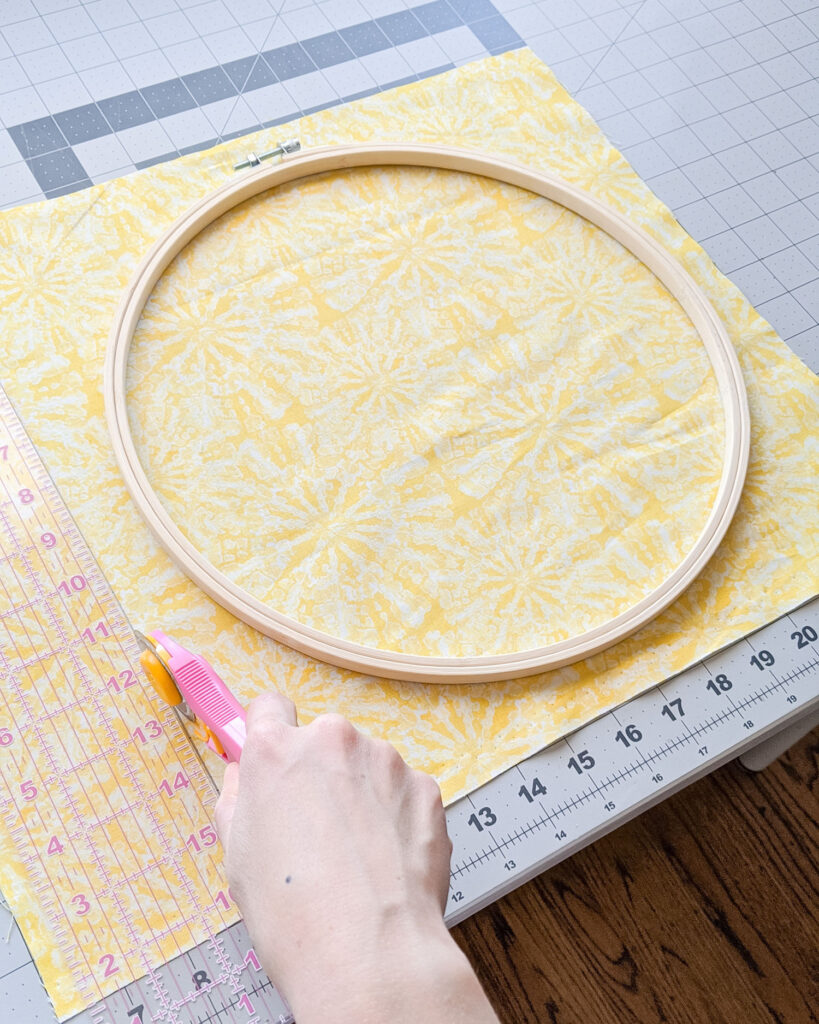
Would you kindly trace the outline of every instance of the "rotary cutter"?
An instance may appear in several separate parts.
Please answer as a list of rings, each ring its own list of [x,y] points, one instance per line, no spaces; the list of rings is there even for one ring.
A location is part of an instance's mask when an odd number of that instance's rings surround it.
[[[214,669],[203,657],[187,650],[158,629],[147,635],[136,632],[137,637],[143,646],[140,658],[142,668],[158,695],[176,711],[184,728],[227,762],[239,760],[246,734],[244,710]]]

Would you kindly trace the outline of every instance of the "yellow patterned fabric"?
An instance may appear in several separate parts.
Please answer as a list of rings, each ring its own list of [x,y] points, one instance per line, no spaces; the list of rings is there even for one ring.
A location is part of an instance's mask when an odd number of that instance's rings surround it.
[[[425,654],[495,653],[540,645],[596,625],[634,602],[668,573],[694,541],[714,496],[724,435],[716,390],[703,348],[679,305],[635,258],[588,222],[537,196],[484,179],[435,170],[379,168],[318,177],[248,202],[210,227],[177,258],[154,292],[136,336],[130,384],[133,429],[150,477],[180,525],[225,572],[290,615],[348,638]],[[102,361],[118,298],[139,260],[179,213],[220,183],[251,140],[187,157],[53,202],[14,210],[2,216],[2,308],[8,388],[134,624],[161,626],[217,662],[244,699],[273,683],[297,700],[305,720],[331,709],[396,742],[411,762],[435,773],[450,800],[546,743],[816,592],[814,535],[806,528],[815,488],[816,379],[784,346],[602,136],[592,120],[529,52],[520,51],[301,120],[293,129],[305,146],[368,140],[442,141],[496,151],[563,176],[618,208],[664,243],[703,286],[723,317],[742,360],[754,416],[753,461],[737,521],[705,574],[663,617],[617,648],[582,665],[519,681],[443,688],[372,680],[310,660],[260,636],[224,612],[181,575],[152,540],[125,491],[108,446],[101,400]]]
[[[817,379],[784,345],[602,135],[592,119],[528,51],[518,51],[329,111],[56,200],[0,214],[0,309],[4,382],[128,616],[143,631],[157,626],[209,659],[244,701],[271,685],[293,697],[305,722],[327,710],[343,713],[368,733],[390,739],[412,764],[435,775],[448,802],[552,741],[808,598],[817,589]],[[187,207],[224,182],[237,158],[295,134],[305,146],[368,141],[440,142],[485,150],[561,175],[621,211],[665,245],[703,287],[726,324],[742,365],[753,415],[751,464],[741,506],[725,540],[704,573],[666,613],[618,647],[578,665],[525,679],[481,685],[433,686],[373,679],[311,660],[259,634],[213,603],[180,573],[150,535],[124,488],[107,439],[101,392],[103,356],[119,297],[146,251]],[[492,654],[537,647],[591,628],[628,608],[659,583],[693,544],[714,500],[725,436],[716,387],[701,342],[680,307],[642,264],[604,233],[545,199],[484,179],[428,169],[375,169],[324,175],[248,202],[215,223],[182,252],[156,287],[135,337],[128,384],[132,426],[148,475],[181,529],[225,573],[283,613],[352,641],[420,655]]]
[[[649,270],[610,236],[553,202],[486,178],[425,168],[366,169],[317,176],[250,201],[212,226],[170,267],[155,290],[134,340],[129,399],[143,464],[165,505],[198,550],[258,598],[304,624],[360,644],[430,656],[490,655],[535,648],[588,631],[619,614],[659,585],[697,540],[715,495],[724,449],[723,419],[716,383],[702,342],[681,308]]]
[[[634,257],[590,223],[539,197],[486,179],[436,170],[380,168],[320,176],[248,202],[203,232],[174,262],[155,290],[135,338],[130,380],[133,431],[150,477],[180,526],[228,575],[294,618],[353,640],[423,654],[497,653],[541,645],[594,626],[634,603],[673,568],[701,530],[716,489],[724,437],[717,392],[702,345],[679,305]],[[707,571],[666,614],[631,639],[589,662],[520,681],[448,688],[374,680],[318,663],[257,634],[215,605],[179,573],[153,541],[129,499],[110,454],[101,401],[102,361],[118,298],[142,256],[179,213],[224,180],[243,150],[267,145],[272,135],[218,147],[49,203],[10,211],[0,220],[6,376],[10,392],[131,619],[144,628],[157,624],[212,659],[244,698],[276,684],[298,702],[305,720],[331,709],[394,741],[413,763],[434,773],[450,800],[560,735],[816,592],[815,536],[807,528],[815,490],[816,378],[785,347],[602,136],[592,120],[528,51],[520,51],[304,119],[291,129],[304,145],[407,139],[486,148],[555,173],[598,195],[662,241],[697,279],[723,316],[742,362],[755,420],[751,469],[737,520]]]

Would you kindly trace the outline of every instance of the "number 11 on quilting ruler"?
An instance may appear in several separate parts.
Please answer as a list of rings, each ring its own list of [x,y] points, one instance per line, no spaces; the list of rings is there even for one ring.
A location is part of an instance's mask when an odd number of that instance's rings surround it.
[[[183,1019],[180,1009],[207,995],[207,986],[169,984],[158,967],[204,941],[211,962],[208,978],[231,993],[230,1003],[243,1010],[242,1020],[252,1021],[257,1013],[247,989],[249,964],[230,955],[218,933],[237,918],[223,882],[217,838],[212,826],[213,788],[170,708],[157,709],[137,674],[139,648],[132,631],[6,395],[0,387],[0,850],[0,881],[62,1020],[95,1003],[94,1021],[111,1020],[100,999],[145,975],[159,1019],[170,1024]]]

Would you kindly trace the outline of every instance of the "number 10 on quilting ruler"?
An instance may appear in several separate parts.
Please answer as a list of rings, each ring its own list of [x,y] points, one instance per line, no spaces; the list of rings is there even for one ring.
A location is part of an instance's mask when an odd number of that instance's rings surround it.
[[[172,712],[155,706],[137,676],[138,650],[133,633],[6,395],[0,387],[0,841],[3,885],[62,1020],[144,975],[160,1020],[172,1024],[197,1000],[206,998],[208,984],[181,988],[156,969],[204,940],[210,962],[208,982],[230,992],[230,1002],[248,1023],[258,1017],[248,990],[253,960],[230,955],[218,933],[237,918],[223,883],[217,838],[212,825],[213,788]],[[105,1004],[98,1004],[91,1019],[109,1022]]]

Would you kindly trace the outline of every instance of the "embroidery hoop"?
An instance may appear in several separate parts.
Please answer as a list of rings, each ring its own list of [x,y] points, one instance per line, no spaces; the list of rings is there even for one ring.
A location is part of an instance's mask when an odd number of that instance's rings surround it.
[[[314,658],[367,674],[403,680],[442,683],[481,682],[521,677],[565,666],[606,649],[651,621],[690,585],[714,553],[729,526],[739,501],[749,460],[750,416],[741,369],[725,329],[708,298],[687,272],[661,244],[627,218],[588,193],[556,177],[486,153],[449,146],[385,143],[323,147],[300,153],[272,166],[261,165],[220,187],[194,204],[173,224],[144,257],[122,297],[110,335],[104,370],[104,401],[112,447],[129,492],[154,536],[185,574],[220,605],[261,632]],[[135,330],[152,290],[174,257],[209,224],[242,202],[280,185],[323,172],[378,165],[418,166],[472,173],[525,189],[560,204],[582,216],[626,247],[662,282],[690,318],[706,350],[716,379],[725,422],[725,450],[719,487],[707,521],[691,550],[657,588],[624,612],[589,631],[546,646],[507,654],[454,658],[413,655],[361,645],[309,627],[265,605],[219,571],[182,534],[159,501],[141,465],[131,435],[126,404],[126,378],[128,354]]]

